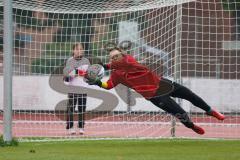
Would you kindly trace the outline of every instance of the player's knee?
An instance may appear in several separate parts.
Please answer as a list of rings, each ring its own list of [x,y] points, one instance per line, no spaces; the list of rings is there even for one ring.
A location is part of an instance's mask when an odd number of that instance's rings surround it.
[[[200,97],[194,96],[191,98],[191,102],[195,105],[197,105],[201,103],[202,101],[202,99]]]

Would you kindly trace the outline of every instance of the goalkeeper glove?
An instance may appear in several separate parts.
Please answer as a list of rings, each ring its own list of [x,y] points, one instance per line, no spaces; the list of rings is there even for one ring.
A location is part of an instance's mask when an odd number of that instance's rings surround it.
[[[87,79],[86,82],[90,85],[96,85],[100,87],[102,86],[102,84],[101,80],[98,79],[92,80]]]

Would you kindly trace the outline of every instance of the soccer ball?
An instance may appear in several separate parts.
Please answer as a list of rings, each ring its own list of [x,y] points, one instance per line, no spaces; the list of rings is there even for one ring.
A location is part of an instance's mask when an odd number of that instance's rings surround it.
[[[86,77],[84,77],[90,81],[93,81],[97,79],[99,79],[99,80],[103,78],[104,74],[104,69],[102,65],[96,64],[92,64],[94,65],[90,65],[87,70]]]

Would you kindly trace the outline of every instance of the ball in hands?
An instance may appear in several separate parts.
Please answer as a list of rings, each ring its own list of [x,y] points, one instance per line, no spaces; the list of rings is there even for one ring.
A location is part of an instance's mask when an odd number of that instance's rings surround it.
[[[98,64],[92,64],[94,65],[90,65],[87,70],[85,77],[87,79],[90,81],[94,81],[98,79],[99,80],[103,78],[104,74],[105,70],[104,72],[104,67],[102,65]]]

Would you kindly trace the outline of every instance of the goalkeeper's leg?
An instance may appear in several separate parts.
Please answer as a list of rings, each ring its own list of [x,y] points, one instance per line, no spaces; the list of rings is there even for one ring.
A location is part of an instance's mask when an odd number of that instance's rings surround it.
[[[153,103],[153,104],[167,112],[171,114],[180,120],[180,122],[184,124],[187,127],[191,129],[197,133],[200,134],[204,134],[204,130],[200,127],[194,124],[191,120],[186,112],[172,99],[168,96],[163,96],[159,97],[155,97],[149,100]]]
[[[212,116],[215,117],[220,120],[224,120],[224,115],[214,110],[200,97],[191,91],[190,89],[186,88],[186,87],[174,82],[173,84],[174,86],[174,90],[170,95],[170,96],[180,98],[185,99],[189,101],[194,105],[204,110],[207,114]]]

